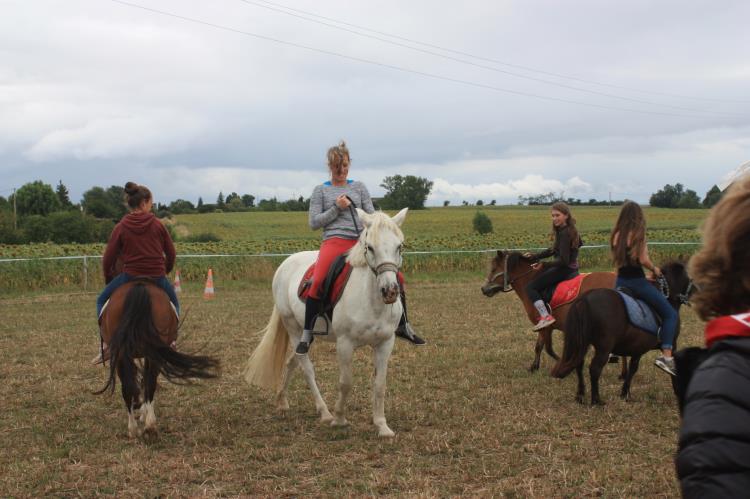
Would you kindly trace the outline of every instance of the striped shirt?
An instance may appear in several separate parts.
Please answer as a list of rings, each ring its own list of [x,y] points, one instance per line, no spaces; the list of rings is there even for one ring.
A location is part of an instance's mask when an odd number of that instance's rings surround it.
[[[348,180],[345,186],[335,186],[329,181],[315,187],[310,200],[309,217],[309,224],[313,231],[323,227],[323,240],[335,237],[346,239],[357,239],[358,235],[349,208],[342,210],[335,204],[336,198],[343,194],[349,196],[356,206],[368,213],[374,213],[374,208],[368,191],[363,182]],[[361,231],[362,225],[355,211],[354,215],[357,225]]]

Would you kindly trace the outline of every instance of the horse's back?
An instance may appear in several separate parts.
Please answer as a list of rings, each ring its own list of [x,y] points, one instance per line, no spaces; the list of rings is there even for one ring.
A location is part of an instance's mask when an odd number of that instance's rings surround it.
[[[144,280],[135,280],[127,283],[117,288],[112,294],[105,310],[102,315],[101,327],[103,340],[108,343],[122,319],[129,293],[138,285],[142,285],[149,297],[151,304],[152,321],[167,345],[175,340],[177,335],[177,319],[173,310],[168,296],[165,291],[152,282]]]
[[[594,289],[601,288],[614,288],[616,280],[616,274],[613,272],[593,272],[586,275],[581,285],[581,291],[583,292]]]
[[[293,307],[295,302],[300,302],[297,298],[297,292],[298,286],[306,270],[317,259],[318,251],[304,251],[295,253],[284,260],[275,272],[272,284],[272,290],[275,304],[282,316],[288,317],[294,314]]]

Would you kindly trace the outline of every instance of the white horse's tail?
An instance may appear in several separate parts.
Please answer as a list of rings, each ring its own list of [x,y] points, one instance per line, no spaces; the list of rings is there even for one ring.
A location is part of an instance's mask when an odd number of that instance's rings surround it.
[[[289,346],[289,336],[282,322],[278,309],[274,306],[268,325],[264,329],[262,339],[250,357],[245,372],[245,380],[251,385],[276,391],[283,377]]]

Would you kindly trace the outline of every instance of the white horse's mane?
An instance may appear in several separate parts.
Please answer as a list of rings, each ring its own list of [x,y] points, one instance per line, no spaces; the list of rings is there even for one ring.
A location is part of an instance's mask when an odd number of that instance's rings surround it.
[[[377,211],[369,215],[370,219],[363,229],[359,239],[358,244],[352,247],[347,258],[347,262],[354,267],[363,267],[367,265],[365,255],[367,242],[375,246],[379,245],[380,235],[383,230],[389,230],[395,233],[402,242],[404,238],[403,233],[398,225],[385,213],[381,211]]]

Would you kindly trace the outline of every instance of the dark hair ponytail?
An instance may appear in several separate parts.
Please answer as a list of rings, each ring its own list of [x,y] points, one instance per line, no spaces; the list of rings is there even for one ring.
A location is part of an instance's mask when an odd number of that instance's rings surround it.
[[[126,204],[132,209],[136,209],[145,201],[152,199],[151,191],[147,187],[131,182],[126,182],[124,189],[124,196]]]

